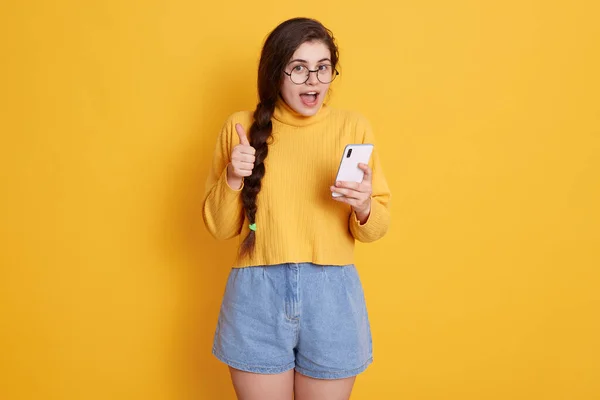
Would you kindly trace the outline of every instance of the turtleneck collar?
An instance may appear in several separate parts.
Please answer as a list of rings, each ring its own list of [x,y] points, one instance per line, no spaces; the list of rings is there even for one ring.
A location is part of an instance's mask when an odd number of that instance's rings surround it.
[[[329,108],[324,103],[314,116],[305,116],[295,111],[280,97],[276,103],[273,118],[280,122],[291,126],[302,127],[314,124],[323,120],[329,113]]]

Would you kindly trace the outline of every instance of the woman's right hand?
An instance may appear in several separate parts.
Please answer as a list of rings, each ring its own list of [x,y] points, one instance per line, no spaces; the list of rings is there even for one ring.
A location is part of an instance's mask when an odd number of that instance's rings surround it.
[[[230,187],[234,189],[238,189],[242,187],[243,178],[251,175],[254,167],[255,157],[255,149],[250,144],[245,131],[241,124],[237,123],[235,128],[241,142],[232,149],[231,160],[227,167],[227,180]]]

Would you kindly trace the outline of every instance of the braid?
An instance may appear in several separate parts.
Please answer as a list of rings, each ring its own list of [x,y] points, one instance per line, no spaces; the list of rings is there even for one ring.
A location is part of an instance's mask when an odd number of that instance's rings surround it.
[[[261,189],[261,181],[265,173],[264,161],[268,154],[268,141],[272,133],[272,125],[271,118],[274,112],[275,107],[275,103],[266,104],[262,102],[258,104],[254,114],[254,121],[250,128],[249,135],[250,144],[255,150],[255,162],[252,174],[244,179],[244,186],[242,190],[242,200],[246,215],[250,224],[254,224],[257,210],[257,196]],[[241,244],[240,253],[242,256],[253,252],[255,244],[256,234],[254,230],[250,230],[248,235]]]

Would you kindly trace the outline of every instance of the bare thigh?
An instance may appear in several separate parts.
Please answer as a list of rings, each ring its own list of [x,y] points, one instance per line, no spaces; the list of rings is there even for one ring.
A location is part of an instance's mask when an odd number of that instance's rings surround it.
[[[292,400],[294,387],[294,369],[278,374],[259,374],[242,371],[231,367],[229,368],[232,381],[238,400]]]
[[[349,400],[356,377],[352,377],[340,379],[328,380],[310,378],[295,371],[295,382],[294,384],[295,400]]]

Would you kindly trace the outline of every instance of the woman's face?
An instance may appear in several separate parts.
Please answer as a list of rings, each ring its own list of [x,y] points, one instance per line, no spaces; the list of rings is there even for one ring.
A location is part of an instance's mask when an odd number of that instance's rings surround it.
[[[292,81],[300,82],[304,81],[308,70],[319,70],[319,76],[323,81],[327,81],[327,77],[335,73],[332,66],[330,50],[325,44],[319,41],[312,42],[306,42],[299,46],[286,66],[281,89],[281,94],[285,102],[294,110],[304,116],[310,116],[314,115],[319,111],[329,89],[330,83],[323,83],[318,80],[316,72],[311,72],[307,81],[298,85]],[[288,74],[292,74],[291,78]]]

